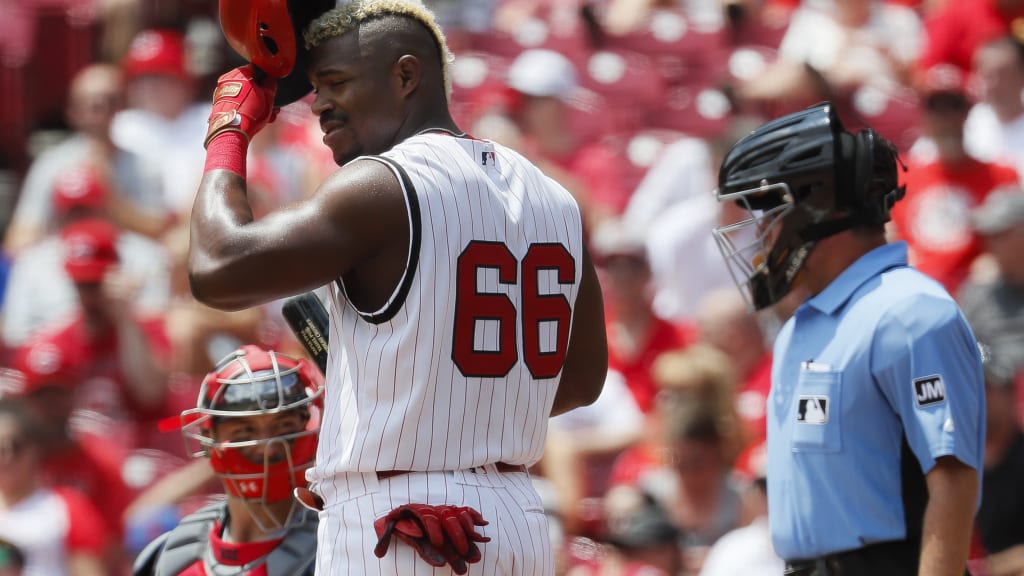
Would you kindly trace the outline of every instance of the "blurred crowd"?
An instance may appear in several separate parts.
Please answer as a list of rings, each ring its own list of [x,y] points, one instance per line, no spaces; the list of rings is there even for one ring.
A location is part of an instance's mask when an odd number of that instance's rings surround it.
[[[763,444],[773,336],[801,299],[798,293],[764,314],[751,315],[724,264],[710,232],[735,207],[714,202],[718,162],[731,143],[765,120],[826,100],[834,101],[851,127],[871,126],[899,146],[908,194],[896,207],[889,234],[909,244],[912,262],[955,294],[986,352],[988,414],[983,497],[976,524],[972,572],[999,576],[1024,573],[1024,315],[1024,0],[426,0],[439,16],[454,53],[451,107],[462,129],[520,150],[573,193],[579,203],[605,295],[610,370],[603,394],[595,404],[552,419],[547,452],[533,472],[547,504],[561,575],[733,575],[782,574],[768,537]],[[195,403],[199,382],[219,358],[247,342],[297,355],[304,353],[282,321],[279,302],[235,313],[211,310],[192,299],[186,274],[189,210],[202,170],[209,95],[218,75],[241,62],[222,40],[214,1],[112,0],[0,0],[0,128],[0,303],[0,574],[16,573],[25,556],[47,557],[52,574],[120,574],[148,541],[221,491],[204,461],[190,461],[179,432],[178,414]],[[335,167],[305,100],[290,105],[250,144],[248,196],[258,214],[307,196]]]

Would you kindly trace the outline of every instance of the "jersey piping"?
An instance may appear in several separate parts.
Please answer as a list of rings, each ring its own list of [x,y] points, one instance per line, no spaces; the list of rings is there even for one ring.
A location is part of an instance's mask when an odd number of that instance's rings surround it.
[[[339,278],[336,282],[340,290],[345,294],[348,304],[366,321],[373,324],[380,324],[390,321],[402,307],[410,290],[416,271],[420,252],[422,233],[422,225],[418,200],[414,186],[408,174],[404,168],[389,158],[378,156],[367,156],[360,158],[379,162],[391,169],[401,184],[406,202],[409,222],[410,238],[408,255],[405,270],[398,286],[381,309],[371,312],[359,310],[346,292],[343,280]]]

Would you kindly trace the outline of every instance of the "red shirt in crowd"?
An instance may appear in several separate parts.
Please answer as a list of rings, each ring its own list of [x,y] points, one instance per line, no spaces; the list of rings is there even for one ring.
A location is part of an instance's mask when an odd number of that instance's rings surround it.
[[[48,455],[43,464],[43,476],[50,485],[70,487],[78,491],[94,504],[104,520],[110,533],[120,538],[122,526],[122,516],[135,494],[126,485],[122,476],[122,469],[125,459],[115,445],[103,438],[92,438],[87,437],[79,440],[71,449]]]
[[[695,330],[688,327],[678,327],[657,317],[653,317],[647,342],[643,349],[633,357],[628,357],[615,347],[613,338],[609,338],[608,361],[608,368],[622,375],[640,410],[647,415],[653,408],[655,397],[658,391],[651,372],[654,361],[663,353],[685,347],[695,340]],[[609,317],[608,326],[613,325]]]
[[[968,159],[954,166],[935,162],[910,167],[904,178],[907,189],[905,198],[896,204],[892,213],[899,237],[908,242],[911,263],[924,273],[941,282],[950,293],[954,295],[968,273],[971,263],[982,251],[981,242],[970,226],[969,211],[982,202],[993,189],[1018,182],[1017,172],[1011,167]]]
[[[153,409],[148,409],[138,404],[121,369],[118,354],[118,336],[115,330],[96,338],[90,337],[81,316],[76,316],[71,321],[44,334],[41,338],[51,339],[67,349],[73,350],[83,363],[82,382],[76,390],[75,408],[93,411],[110,419],[109,423],[116,428],[107,431],[97,430],[98,434],[121,441],[126,449],[142,446],[152,447],[163,438],[157,432],[156,423],[166,414],[163,406]],[[151,353],[158,358],[168,358],[172,347],[165,333],[162,318],[154,317],[139,320],[139,325],[146,338]],[[175,447],[180,446],[180,438],[175,440]]]
[[[972,1],[946,1],[926,21],[926,45],[917,65],[920,70],[927,70],[940,63],[954,64],[967,73],[971,70],[973,55],[976,49],[987,42],[1010,33],[1011,27],[1015,20],[1024,18],[1024,6],[1008,12],[1001,12],[996,5],[998,0],[976,0]]]

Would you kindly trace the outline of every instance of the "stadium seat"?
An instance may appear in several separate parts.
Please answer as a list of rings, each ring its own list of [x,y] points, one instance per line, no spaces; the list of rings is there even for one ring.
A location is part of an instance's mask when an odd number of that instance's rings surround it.
[[[669,90],[664,102],[651,116],[649,127],[675,130],[691,136],[706,138],[715,138],[727,128],[732,112],[731,104],[727,96],[715,85],[694,85],[677,87]]]

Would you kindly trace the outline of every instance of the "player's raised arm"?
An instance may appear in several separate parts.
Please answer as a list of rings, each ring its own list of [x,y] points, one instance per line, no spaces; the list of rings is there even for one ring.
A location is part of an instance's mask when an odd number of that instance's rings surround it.
[[[551,415],[557,415],[577,407],[593,403],[601,393],[607,371],[608,357],[602,294],[589,252],[584,248],[583,266],[580,289],[576,302],[568,352],[559,386],[552,408]]]
[[[197,299],[211,306],[224,309],[243,308],[325,285],[348,271],[368,253],[386,250],[391,243],[406,244],[407,216],[401,190],[395,177],[377,162],[358,162],[350,164],[325,181],[310,199],[283,208],[255,221],[246,196],[245,159],[248,141],[273,115],[273,80],[253,78],[252,67],[244,66],[221,77],[214,98],[214,109],[211,116],[206,168],[193,208],[189,265],[191,287]]]

